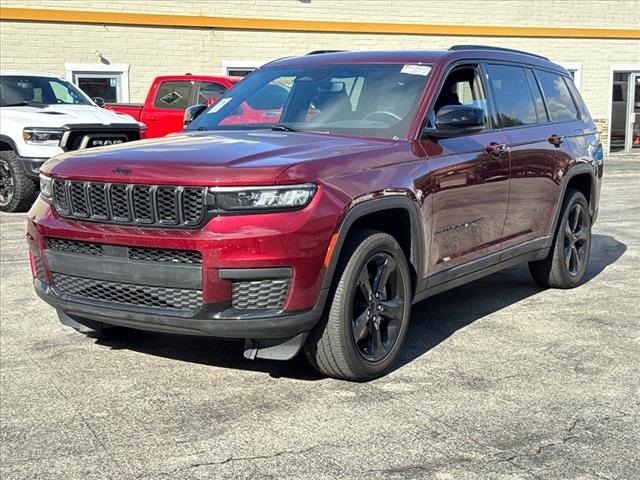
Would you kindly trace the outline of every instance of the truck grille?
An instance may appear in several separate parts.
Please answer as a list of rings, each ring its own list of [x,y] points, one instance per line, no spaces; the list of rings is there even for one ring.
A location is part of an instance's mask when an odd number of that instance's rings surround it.
[[[53,277],[56,288],[65,294],[116,304],[134,306],[168,309],[193,312],[202,306],[202,291],[197,290],[159,287],[90,279],[64,274],[54,273]]]
[[[205,189],[201,187],[185,187],[127,184],[55,180],[53,186],[54,203],[57,211],[63,217],[110,223],[171,227],[185,227],[198,226],[203,219],[205,211]]]
[[[102,146],[111,145],[133,141],[140,139],[140,132],[137,127],[119,128],[106,128],[98,126],[94,128],[78,130],[72,129],[68,130],[64,135],[60,146],[66,151]]]

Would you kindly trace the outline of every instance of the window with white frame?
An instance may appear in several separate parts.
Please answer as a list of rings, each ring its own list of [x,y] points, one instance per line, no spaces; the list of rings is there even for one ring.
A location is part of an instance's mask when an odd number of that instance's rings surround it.
[[[222,72],[224,75],[242,77],[246,76],[253,71],[262,66],[265,63],[260,61],[242,60],[233,60],[229,61],[222,61]]]
[[[129,102],[129,65],[125,64],[87,64],[65,63],[66,78],[77,86],[87,94],[90,98],[102,97],[106,103]]]

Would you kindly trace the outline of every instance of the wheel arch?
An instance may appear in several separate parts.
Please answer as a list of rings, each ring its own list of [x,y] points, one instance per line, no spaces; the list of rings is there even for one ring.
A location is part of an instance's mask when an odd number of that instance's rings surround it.
[[[11,150],[15,152],[15,153],[19,153],[18,152],[15,142],[9,137],[5,135],[0,135],[0,151],[6,151]]]
[[[327,288],[331,286],[337,265],[345,242],[350,233],[356,229],[363,229],[370,228],[388,233],[396,239],[405,253],[411,270],[414,294],[416,292],[423,278],[422,268],[424,253],[424,243],[419,213],[414,201],[405,195],[395,195],[368,200],[357,204],[347,211],[336,234],[337,236],[325,276],[322,288]]]
[[[554,236],[562,209],[562,205],[567,193],[570,188],[579,190],[584,194],[589,205],[590,214],[593,220],[597,206],[596,203],[598,199],[597,192],[598,181],[593,167],[589,164],[585,163],[575,165],[567,171],[563,178],[561,189],[561,194],[559,195],[551,228],[549,234]]]

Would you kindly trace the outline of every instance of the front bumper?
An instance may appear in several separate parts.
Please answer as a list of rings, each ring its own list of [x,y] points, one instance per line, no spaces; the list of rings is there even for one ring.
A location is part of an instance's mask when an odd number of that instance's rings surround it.
[[[86,299],[74,298],[59,292],[56,287],[36,278],[34,284],[36,292],[40,298],[61,312],[81,322],[85,319],[116,326],[121,326],[150,331],[234,339],[287,339],[308,331],[319,321],[326,296],[326,290],[322,291],[318,304],[314,308],[305,311],[290,313],[272,311],[253,316],[240,314],[223,316],[215,308],[199,312],[193,316],[170,315],[163,311],[161,315],[148,309],[129,306],[125,309],[118,309],[99,301],[90,301]]]
[[[321,317],[327,293],[322,287],[325,273],[324,260],[336,217],[325,208],[313,203],[303,210],[268,214],[216,217],[197,230],[168,229],[104,224],[60,218],[49,204],[39,199],[28,214],[27,236],[34,266],[35,290],[41,298],[62,313],[73,318],[154,331],[250,340],[291,338],[309,331]],[[131,251],[198,253],[197,263],[179,263],[135,258]],[[277,278],[286,279],[286,294],[280,296],[276,307],[270,302],[262,302],[264,290],[255,291],[255,280],[270,279],[267,295],[280,287]],[[54,247],[53,240],[71,242],[69,248]],[[74,245],[90,250],[77,252]]]

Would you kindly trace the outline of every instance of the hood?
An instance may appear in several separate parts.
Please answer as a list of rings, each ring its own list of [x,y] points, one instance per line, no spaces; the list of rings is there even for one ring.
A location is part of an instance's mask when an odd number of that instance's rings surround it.
[[[257,130],[246,131],[198,132],[73,152],[57,156],[43,166],[42,171],[54,177],[84,180],[137,183],[223,186],[228,185],[256,185],[273,184],[281,173],[291,166],[304,162],[321,161],[331,158],[359,153],[393,144],[391,140],[352,138],[307,132],[277,132]]]
[[[131,116],[118,113],[92,105],[49,105],[44,107],[30,106],[4,107],[0,108],[3,118],[9,118],[19,122],[26,126],[35,127],[61,127],[66,125],[83,124],[102,124],[107,125],[117,123],[133,124],[138,123]]]

